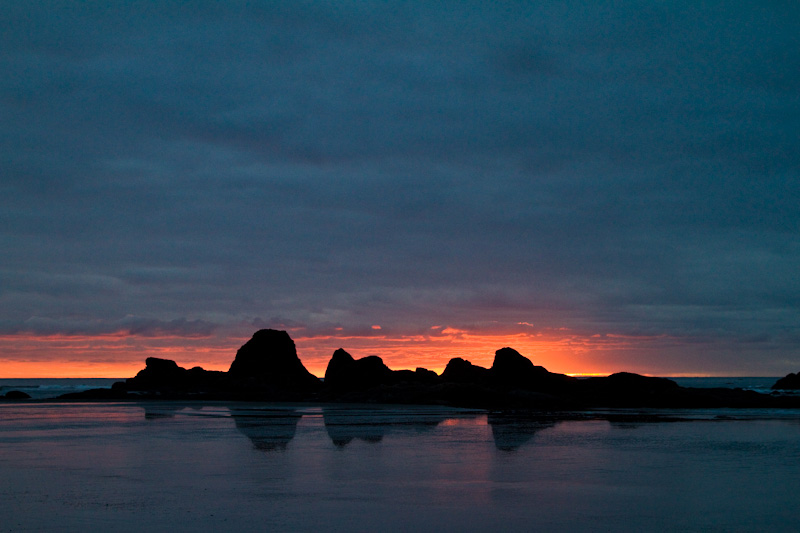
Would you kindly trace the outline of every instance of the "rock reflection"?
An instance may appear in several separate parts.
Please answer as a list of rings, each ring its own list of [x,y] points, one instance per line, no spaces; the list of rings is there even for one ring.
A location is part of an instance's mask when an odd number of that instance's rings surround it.
[[[141,406],[144,411],[144,416],[145,420],[154,420],[170,418],[174,418],[177,413],[187,407],[186,406],[178,403],[174,404],[168,403],[157,403],[155,404],[145,404]]]
[[[537,432],[554,426],[555,422],[531,417],[516,415],[510,415],[499,413],[493,413],[488,415],[487,420],[491,428],[492,433],[496,448],[502,451],[514,451],[531,440]]]
[[[231,415],[238,430],[249,438],[255,449],[267,452],[285,450],[288,444],[295,436],[297,425],[303,415],[292,409],[232,410]]]
[[[389,433],[409,431],[418,433],[431,430],[450,417],[443,414],[427,412],[418,412],[408,408],[402,410],[382,409],[374,409],[364,410],[349,408],[323,408],[323,415],[324,425],[328,435],[335,446],[343,448],[356,439],[373,444],[381,442],[385,435]]]

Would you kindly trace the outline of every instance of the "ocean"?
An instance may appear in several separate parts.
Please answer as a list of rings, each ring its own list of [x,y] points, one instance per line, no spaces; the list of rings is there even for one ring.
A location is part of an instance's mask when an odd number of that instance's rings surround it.
[[[746,390],[752,390],[761,393],[768,394],[772,392],[771,388],[780,377],[669,377],[681,386],[685,387],[708,388],[740,388]]]
[[[55,398],[64,394],[98,388],[110,388],[114,382],[124,381],[124,378],[117,379],[101,378],[22,378],[18,379],[0,379],[0,396],[12,390],[19,390],[28,394],[34,399],[44,399]]]
[[[51,402],[0,402],[0,530],[13,531],[624,531],[797,531],[800,487],[800,411],[766,409],[622,410],[526,416],[437,407],[187,402]]]

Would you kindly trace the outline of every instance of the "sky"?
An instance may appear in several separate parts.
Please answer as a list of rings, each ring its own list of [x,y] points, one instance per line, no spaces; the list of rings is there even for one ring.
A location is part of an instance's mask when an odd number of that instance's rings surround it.
[[[603,374],[622,370],[659,375],[783,375],[800,369],[800,5],[791,1],[448,2],[404,1],[322,2],[0,1],[0,377],[133,376],[150,356],[174,359],[182,366],[226,370],[238,349],[258,328],[287,329],[306,368],[321,377],[332,352],[341,346],[355,357],[379,354],[390,367],[442,370],[452,356],[490,367],[494,351],[508,345],[552,372]]]

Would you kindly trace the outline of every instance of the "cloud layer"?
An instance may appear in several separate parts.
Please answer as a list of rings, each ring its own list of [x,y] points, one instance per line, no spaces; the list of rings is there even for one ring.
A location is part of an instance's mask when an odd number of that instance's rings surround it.
[[[400,337],[427,334],[434,325],[486,333],[517,334],[527,322],[540,334],[566,328],[573,334],[676,339],[684,349],[629,352],[641,369],[696,363],[698,368],[762,368],[766,372],[797,371],[800,312],[800,15],[794,3],[621,3],[612,7],[585,3],[411,3],[256,2],[12,3],[3,9],[0,93],[0,243],[0,328],[4,334],[89,334],[115,331],[240,336],[252,326],[288,324],[309,337],[367,333],[374,324]]]

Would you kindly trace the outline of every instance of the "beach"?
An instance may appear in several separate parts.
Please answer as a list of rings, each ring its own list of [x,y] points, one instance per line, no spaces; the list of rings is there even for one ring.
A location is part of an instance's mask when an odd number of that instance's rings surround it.
[[[0,512],[3,531],[153,530],[328,531],[420,530],[485,531],[710,531],[791,531],[797,529],[797,494],[800,484],[800,413],[789,410],[608,411],[562,419],[549,415],[527,416],[438,407],[166,402],[120,403],[0,403]]]

